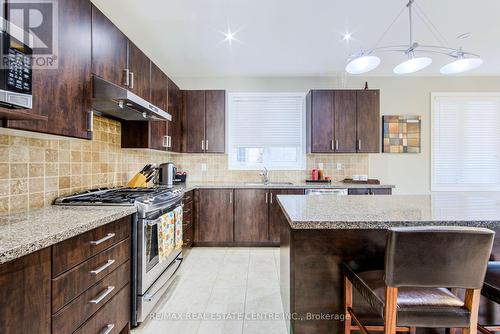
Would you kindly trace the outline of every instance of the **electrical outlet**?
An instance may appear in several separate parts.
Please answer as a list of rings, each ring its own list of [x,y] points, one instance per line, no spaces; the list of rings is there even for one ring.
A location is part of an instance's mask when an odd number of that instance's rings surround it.
[[[323,163],[318,163],[318,168],[319,170],[323,170]]]
[[[207,164],[206,163],[202,163],[201,166],[201,170],[203,171],[207,171]]]
[[[342,164],[341,163],[337,163],[336,166],[337,170],[342,170]]]

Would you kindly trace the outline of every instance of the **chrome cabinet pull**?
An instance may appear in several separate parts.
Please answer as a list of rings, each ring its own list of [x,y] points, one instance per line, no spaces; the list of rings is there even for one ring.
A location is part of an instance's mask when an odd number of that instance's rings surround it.
[[[133,89],[134,87],[134,73],[132,72],[130,72],[130,89]]]
[[[168,148],[168,136],[164,136],[162,142],[162,146]]]
[[[207,152],[208,150],[208,140],[206,140],[205,149]]]
[[[98,245],[102,243],[115,237],[115,233],[108,233],[106,236],[98,240],[94,241],[90,241],[90,244],[93,245]]]
[[[202,151],[204,151],[205,150],[204,145],[204,140],[202,140],[201,143]]]
[[[265,202],[267,205],[268,201],[268,192],[266,192],[265,195]]]
[[[339,142],[336,138],[335,143],[335,151],[338,151],[339,149]]]
[[[361,141],[362,140],[358,139],[358,149],[360,152],[361,148]]]
[[[128,68],[126,69],[124,69],[124,82],[124,86],[129,86],[130,82],[130,76],[129,72],[130,73]]]
[[[114,324],[110,324],[106,325],[101,331],[100,334],[107,334],[111,333],[111,332],[115,326]]]
[[[89,303],[96,304],[98,304],[108,296],[115,288],[114,286],[108,286],[106,290],[105,290],[99,295],[93,299],[89,301]]]
[[[91,269],[90,274],[95,275],[97,275],[109,267],[114,264],[115,260],[114,259],[110,259],[112,260],[109,260],[102,266],[94,270],[92,270]]]
[[[331,150],[334,151],[335,150],[334,147],[334,141],[332,138],[331,143]]]
[[[171,148],[172,146],[172,137],[170,136],[168,136],[168,147]]]
[[[270,196],[270,204],[273,204],[273,194],[271,191]]]
[[[232,190],[229,194],[229,203],[232,204],[233,203],[232,198]]]

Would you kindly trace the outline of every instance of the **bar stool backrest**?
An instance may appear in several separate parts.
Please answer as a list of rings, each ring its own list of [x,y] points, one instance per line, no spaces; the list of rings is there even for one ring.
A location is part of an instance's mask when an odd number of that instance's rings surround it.
[[[443,227],[410,227],[392,228],[388,230],[385,260],[385,281],[388,287],[420,287],[481,289],[483,283],[495,233],[491,230],[483,228],[455,227],[441,226]]]

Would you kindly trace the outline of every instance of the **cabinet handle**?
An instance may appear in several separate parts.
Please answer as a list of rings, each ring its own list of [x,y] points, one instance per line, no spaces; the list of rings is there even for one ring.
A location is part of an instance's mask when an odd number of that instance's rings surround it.
[[[335,150],[334,147],[334,141],[332,138],[331,143],[331,150],[334,151]]]
[[[132,72],[130,72],[130,89],[133,89],[134,87],[134,73]]]
[[[208,150],[208,140],[206,140],[205,149],[207,152]]]
[[[103,328],[99,334],[107,334],[111,333],[111,332],[115,326],[114,324],[109,324],[104,327]]]
[[[358,139],[358,151],[362,150],[361,149],[361,141],[362,140]]]
[[[89,301],[89,303],[96,304],[98,304],[108,296],[115,288],[114,286],[108,286],[106,290],[105,290],[99,295],[93,299]]]
[[[265,202],[267,205],[268,201],[268,192],[266,192],[265,195]]]
[[[129,86],[130,82],[130,76],[129,72],[130,73],[128,68],[126,69],[124,69],[125,74],[124,75],[124,84],[125,86]]]
[[[201,143],[202,151],[204,151],[205,150],[204,145],[204,140],[202,140]]]
[[[229,201],[231,205],[233,203],[232,198],[232,190],[229,194]]]
[[[87,131],[89,132],[93,132],[93,127],[94,113],[93,111],[89,111],[87,114]]]
[[[273,204],[273,194],[271,191],[270,196],[270,204]]]
[[[102,243],[115,237],[115,233],[108,233],[106,236],[98,240],[94,241],[90,241],[90,244],[93,245],[98,245]]]
[[[112,265],[115,261],[116,260],[113,259],[109,260],[102,266],[94,270],[92,270],[91,269],[90,274],[95,275],[97,275]]]
[[[164,136],[162,142],[162,146],[168,148],[168,136]]]
[[[339,149],[339,142],[337,138],[335,141],[335,151],[338,151]]]

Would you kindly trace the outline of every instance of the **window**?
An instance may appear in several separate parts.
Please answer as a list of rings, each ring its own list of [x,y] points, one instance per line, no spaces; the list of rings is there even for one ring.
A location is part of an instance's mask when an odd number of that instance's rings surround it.
[[[431,191],[500,191],[500,93],[432,93],[431,150]]]
[[[228,141],[229,169],[250,170],[260,169],[264,167],[273,170],[300,170],[305,169],[305,95],[300,93],[228,93]]]

